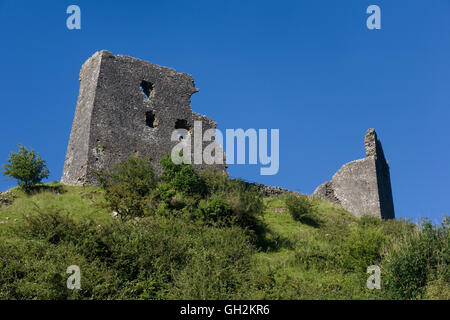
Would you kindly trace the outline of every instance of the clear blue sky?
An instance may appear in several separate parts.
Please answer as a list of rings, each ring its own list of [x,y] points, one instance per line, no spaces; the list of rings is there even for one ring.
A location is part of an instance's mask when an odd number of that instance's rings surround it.
[[[230,166],[229,171],[233,176],[310,193],[321,183],[328,180],[344,163],[364,157],[363,139],[365,131],[372,126],[377,130],[390,164],[396,217],[428,217],[438,223],[450,210],[450,18],[450,0],[395,1],[366,0],[264,1],[207,0],[183,1],[0,1],[0,81],[1,103],[0,126],[0,162],[4,164],[18,142],[36,149],[47,160],[52,180],[60,180],[79,88],[78,75],[82,63],[97,50],[106,49],[116,54],[129,55],[192,74],[200,91],[192,97],[192,109],[217,120],[220,128],[280,128],[280,172],[273,176],[259,176],[259,166]],[[83,29],[70,31],[66,27],[66,8],[71,4],[80,5]],[[371,31],[366,28],[366,8],[372,4],[381,6],[382,29]],[[0,178],[0,191],[12,186],[16,182]]]

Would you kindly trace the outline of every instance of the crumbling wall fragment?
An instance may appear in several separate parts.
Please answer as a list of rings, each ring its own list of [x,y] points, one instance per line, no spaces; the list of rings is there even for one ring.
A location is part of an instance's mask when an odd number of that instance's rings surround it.
[[[369,129],[366,133],[365,140],[366,157],[364,159],[356,160],[346,164],[333,176],[332,180],[321,185],[316,189],[313,195],[323,199],[340,205],[347,210],[359,217],[366,215],[377,217],[383,219],[388,219],[395,218],[390,178],[390,171],[380,142],[374,129]]]
[[[131,57],[117,55],[104,50],[96,53],[83,64],[80,74],[80,90],[62,176],[61,182],[70,185],[96,185],[94,170],[110,170],[116,162],[122,161],[131,156],[149,156],[157,173],[161,172],[159,160],[163,157],[171,154],[172,148],[180,141],[171,141],[172,133],[181,122],[190,133],[194,126],[194,121],[202,121],[202,131],[216,128],[216,122],[206,117],[193,112],[190,105],[191,95],[198,91],[191,76],[185,73],[179,73],[174,70]],[[226,169],[226,163],[211,165],[223,173]],[[197,170],[209,166],[203,163],[194,165]],[[202,142],[204,146],[212,142]]]

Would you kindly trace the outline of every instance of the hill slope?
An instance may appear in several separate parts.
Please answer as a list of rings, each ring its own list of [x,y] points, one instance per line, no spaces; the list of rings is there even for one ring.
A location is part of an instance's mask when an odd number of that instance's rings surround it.
[[[264,235],[258,240],[242,228],[200,224],[181,217],[155,216],[126,221],[114,218],[104,204],[104,191],[96,187],[68,187],[52,182],[33,195],[27,195],[16,188],[1,197],[5,199],[0,207],[0,299],[6,299],[191,299],[321,299],[450,298],[448,263],[448,233],[442,233],[444,227],[432,227],[434,242],[421,236],[422,232],[406,221],[381,221],[369,218],[359,220],[341,208],[317,199],[310,199],[317,219],[314,223],[306,224],[294,220],[286,207],[284,196],[264,198],[265,212],[259,219],[265,227]],[[82,289],[78,291],[66,289],[66,268],[70,265],[79,265],[82,271]],[[367,278],[366,267],[378,264],[381,268],[382,289],[369,290],[366,285]],[[411,264],[409,254],[417,261],[425,254],[427,261],[435,256],[426,249],[435,250],[440,258],[432,266]],[[399,271],[396,262],[412,268],[414,272]],[[399,276],[411,276],[403,284]],[[408,296],[401,296],[402,291],[412,293]]]

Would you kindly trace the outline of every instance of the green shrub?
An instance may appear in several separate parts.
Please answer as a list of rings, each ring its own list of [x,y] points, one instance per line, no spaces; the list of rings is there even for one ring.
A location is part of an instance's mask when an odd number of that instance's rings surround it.
[[[37,239],[47,241],[53,244],[57,244],[62,241],[72,239],[76,233],[77,226],[72,219],[68,215],[58,211],[54,211],[44,212],[37,209],[37,213],[23,216],[23,222],[19,225],[15,227],[15,232],[28,239]]]
[[[145,213],[148,207],[151,193],[157,186],[157,179],[152,166],[148,157],[141,158],[137,157],[129,157],[126,161],[115,164],[111,172],[100,171],[95,173],[97,179],[101,186],[105,191],[105,199],[109,209],[117,212],[122,219],[126,219],[136,217],[142,217]]]
[[[17,196],[9,208],[1,208],[0,241],[0,299],[381,299],[448,299],[450,295],[449,250],[448,219],[440,227],[424,223],[421,229],[403,221],[383,221],[367,217],[359,219],[330,204],[312,202],[313,211],[321,209],[323,222],[318,229],[301,226],[282,211],[269,210],[263,222],[268,224],[268,237],[274,240],[271,247],[260,246],[253,235],[261,229],[260,215],[264,210],[261,197],[251,184],[217,174],[200,174],[208,190],[205,196],[191,195],[175,190],[170,184],[161,183],[151,191],[151,204],[155,214],[136,219],[121,220],[111,218],[106,211],[97,212],[89,207],[94,201],[101,201],[104,192],[98,188],[64,187],[66,193],[45,192],[29,196],[18,190],[10,191]],[[366,268],[373,263],[381,267],[382,290],[368,290]],[[68,290],[66,285],[68,265],[78,265],[81,269],[81,290]],[[284,197],[273,198],[267,204],[271,209],[283,207]],[[21,211],[27,214],[21,218]]]
[[[227,194],[234,190],[239,189],[243,189],[243,187],[238,184],[246,184],[242,180],[238,179],[230,179],[227,173],[220,172],[212,168],[208,168],[207,170],[202,170],[199,174],[204,182],[209,194],[220,195]]]
[[[196,217],[200,219],[205,222],[217,222],[222,223],[226,225],[230,225],[232,223],[233,215],[232,209],[230,205],[224,200],[217,197],[213,197],[207,200],[203,200],[200,202],[196,211]]]
[[[264,204],[261,195],[254,186],[239,179],[229,179],[227,175],[213,170],[208,170],[197,173],[191,165],[184,164],[178,165],[174,164],[169,156],[161,160],[163,172],[161,179],[163,183],[159,185],[152,198],[155,211],[167,214],[167,210],[178,211],[182,208],[182,212],[188,214],[195,219],[199,219],[206,223],[220,222],[222,226],[230,226],[234,224],[254,231],[261,232],[262,224],[259,218],[264,213]]]
[[[161,183],[152,193],[150,198],[149,211],[157,215],[166,216],[179,216],[183,215],[191,217],[193,216],[195,211],[197,208],[199,199],[197,197],[193,197],[184,193],[176,191],[171,184],[165,184]]]
[[[178,272],[174,274],[174,281],[169,285],[165,298],[172,299],[238,299],[245,295],[250,285],[249,281],[252,277],[252,256],[255,252],[249,238],[241,228],[235,226],[228,228],[203,227],[201,233],[196,232],[191,236],[189,241],[192,245],[188,251],[189,258],[185,266]]]
[[[240,226],[257,232],[258,233],[263,232],[264,226],[260,218],[264,215],[265,206],[260,193],[253,188],[245,185],[238,181],[233,181],[232,184],[235,184],[236,189],[224,197],[231,208],[234,216],[235,223]]]
[[[171,186],[177,191],[183,192],[190,195],[197,195],[204,196],[206,193],[206,186],[203,180],[200,176],[194,169],[192,165],[186,164],[174,164],[170,156],[166,156],[160,160],[162,171],[161,181]]]
[[[318,226],[318,219],[314,211],[314,207],[308,197],[304,195],[299,195],[289,194],[285,196],[285,204],[289,212],[294,220],[310,225],[314,226]]]
[[[234,222],[242,227],[261,232],[264,227],[261,222],[260,216],[261,218],[264,214],[265,208],[262,195],[255,186],[240,179],[229,179],[227,175],[213,170],[205,170],[200,173],[202,178],[205,182],[209,194],[211,195],[225,200],[231,208]]]
[[[69,216],[50,210],[46,212],[37,212],[15,230],[15,240],[0,240],[0,299],[125,299],[210,298],[232,298],[239,292],[245,290],[251,267],[250,260],[254,250],[244,230],[238,227],[220,228],[197,223],[178,217],[149,216],[138,221],[130,220],[124,221],[116,220],[100,225],[85,220],[75,221]],[[66,286],[67,275],[66,270],[69,265],[78,265],[81,270],[81,290],[68,290]]]
[[[450,282],[450,270],[449,272],[450,255],[449,246],[450,240],[448,219],[444,219],[444,223],[441,227],[433,225],[425,219],[422,223],[422,227],[414,232],[405,234],[402,238],[396,241],[385,253],[384,266],[386,285],[389,296],[396,299],[415,299],[422,298],[424,294],[428,284],[430,284],[429,289],[436,291],[433,287],[441,281],[447,284],[447,289]]]
[[[151,195],[152,203],[156,205],[156,206],[161,202],[165,202],[163,203],[169,204],[172,202],[172,198],[177,194],[177,192],[173,187],[172,185],[168,184],[164,184],[160,183],[157,187],[152,193]]]
[[[82,255],[78,251],[75,239],[63,238],[56,244],[46,240],[41,240],[43,234],[47,233],[52,219],[49,219],[49,226],[41,224],[42,232],[37,232],[38,228],[25,234],[38,236],[34,238],[24,238],[2,241],[0,243],[0,288],[0,299],[58,299],[90,299],[94,297],[101,299],[106,299],[114,296],[115,292],[119,286],[118,277],[113,270],[109,270],[96,259],[89,261]],[[69,275],[65,272],[70,265],[78,265],[82,271],[81,290],[69,290],[65,284]],[[88,238],[75,232],[74,234],[80,238]],[[46,221],[45,216],[40,221]]]
[[[348,271],[356,271],[361,273],[365,273],[368,267],[372,265],[378,265],[381,260],[381,254],[383,247],[387,240],[380,227],[367,227],[363,221],[362,225],[353,230],[347,238],[342,243],[339,248],[339,251],[342,257],[342,261],[344,268]]]
[[[45,164],[45,160],[42,159],[39,153],[37,153],[32,149],[28,149],[19,143],[19,151],[16,153],[12,152],[8,160],[9,164],[3,165],[3,175],[14,178],[18,180],[18,185],[27,192],[31,190],[33,186],[40,183],[44,179],[48,178],[49,174],[49,171]]]

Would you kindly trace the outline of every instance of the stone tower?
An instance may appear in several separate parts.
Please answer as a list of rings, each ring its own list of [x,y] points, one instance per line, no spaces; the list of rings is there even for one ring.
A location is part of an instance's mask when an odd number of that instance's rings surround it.
[[[96,185],[94,170],[110,170],[114,164],[131,156],[149,156],[158,175],[161,171],[159,162],[160,158],[170,154],[172,149],[178,142],[171,139],[174,129],[184,129],[189,135],[194,127],[194,121],[201,121],[203,131],[216,128],[216,122],[191,110],[190,99],[192,94],[198,92],[191,76],[185,73],[179,73],[172,69],[160,66],[128,56],[114,55],[107,51],[101,51],[96,53],[83,64],[80,73],[80,87],[76,110],[67,151],[61,182],[68,185]],[[226,163],[214,165],[217,170],[226,171]],[[197,164],[195,169],[201,169],[207,165]],[[203,141],[203,146],[212,143]]]
[[[358,217],[363,215],[367,215],[384,219],[391,219],[395,218],[393,200],[390,179],[390,173],[388,164],[385,158],[381,144],[374,129],[369,129],[366,134],[365,141],[366,157],[346,164],[333,176],[332,180],[321,185],[315,190],[314,195],[340,205],[344,208]]]

